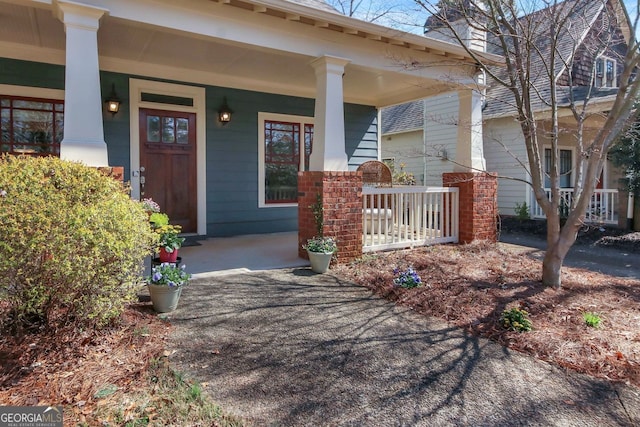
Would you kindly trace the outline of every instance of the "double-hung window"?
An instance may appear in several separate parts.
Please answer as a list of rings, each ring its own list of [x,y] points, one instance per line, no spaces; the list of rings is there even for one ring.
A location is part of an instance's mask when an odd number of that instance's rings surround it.
[[[559,180],[560,188],[573,188],[572,177],[573,164],[572,159],[572,150],[568,149],[560,149],[559,167],[560,175]],[[549,176],[549,172],[551,169],[551,158],[552,150],[549,148],[545,148],[545,188],[550,188],[551,184]]]
[[[64,104],[62,100],[45,99],[0,95],[0,151],[13,154],[46,155],[59,155],[63,132]]]
[[[260,158],[259,177],[259,206],[283,206],[297,203],[297,175],[299,171],[308,170],[309,158],[311,151],[313,139],[313,119],[308,117],[277,115],[279,114],[259,113],[259,154]]]
[[[617,77],[616,62],[614,59],[602,56],[596,59],[595,82],[595,87],[602,87],[613,88],[617,87]]]

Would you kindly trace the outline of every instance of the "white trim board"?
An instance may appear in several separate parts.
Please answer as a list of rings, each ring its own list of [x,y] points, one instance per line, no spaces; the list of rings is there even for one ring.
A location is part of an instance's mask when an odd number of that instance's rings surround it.
[[[299,203],[279,203],[269,204],[265,203],[265,163],[264,165],[265,149],[264,122],[268,120],[277,121],[299,123],[302,125],[307,124],[315,125],[314,121],[314,117],[280,114],[275,113],[259,112],[258,115],[258,188],[258,208],[265,208],[296,207]],[[304,170],[304,147],[301,145],[300,154],[300,165]],[[300,144],[304,146],[304,134],[301,134]],[[304,132],[304,127],[302,127],[300,132]]]
[[[174,111],[191,112],[196,114],[196,157],[197,169],[196,173],[197,215],[197,234],[202,235],[207,235],[206,188],[206,92],[204,87],[192,86],[130,78],[129,82],[130,112],[130,146],[131,194],[133,198],[140,199],[140,181],[139,176],[134,176],[134,171],[139,171],[140,165],[139,110],[145,108]],[[193,106],[172,105],[153,102],[145,102],[141,100],[142,93],[149,93],[161,95],[189,98],[193,98]]]

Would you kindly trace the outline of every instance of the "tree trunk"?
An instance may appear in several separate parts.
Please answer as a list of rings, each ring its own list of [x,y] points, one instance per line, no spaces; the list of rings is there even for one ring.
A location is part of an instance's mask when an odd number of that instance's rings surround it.
[[[560,228],[560,219],[558,214],[548,215],[547,224],[547,249],[544,256],[542,270],[543,270],[542,279],[543,285],[547,286],[551,286],[555,289],[561,289],[561,271],[565,257],[576,239],[579,225],[575,225],[575,221],[570,217],[562,228]]]
[[[561,269],[563,264],[564,258],[558,251],[558,246],[555,245],[547,248],[543,261],[542,272],[542,281],[544,286],[551,286],[555,289],[561,289]]]

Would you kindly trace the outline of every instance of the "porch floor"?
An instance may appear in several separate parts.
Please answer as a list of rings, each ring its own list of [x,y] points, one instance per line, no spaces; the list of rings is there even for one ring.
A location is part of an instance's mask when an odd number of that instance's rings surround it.
[[[183,247],[179,251],[179,255],[186,266],[186,270],[198,278],[217,275],[291,267],[309,266],[309,261],[298,257],[297,245],[298,231],[278,233],[248,235],[229,237],[215,237],[200,241],[200,245]]]

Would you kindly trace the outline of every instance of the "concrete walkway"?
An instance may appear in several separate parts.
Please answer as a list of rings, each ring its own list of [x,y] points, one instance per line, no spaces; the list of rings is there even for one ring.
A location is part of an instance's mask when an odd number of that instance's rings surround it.
[[[169,345],[175,352],[170,357],[177,368],[203,383],[208,394],[225,409],[247,419],[252,425],[305,426],[623,426],[640,425],[640,390],[568,372],[483,339],[469,335],[440,321],[426,318],[373,296],[364,288],[343,282],[330,274],[315,275],[307,268],[286,268],[252,273],[219,275],[197,279],[184,291],[179,308],[168,317],[175,327]]]
[[[569,251],[563,265],[571,267],[581,268],[610,275],[640,279],[640,254],[627,251],[611,247],[602,247],[586,244],[574,244]],[[500,241],[504,243],[517,245],[523,247],[523,251],[535,258],[542,260],[544,257],[544,251],[546,248],[546,240],[542,237],[521,233],[503,233],[500,237]]]

